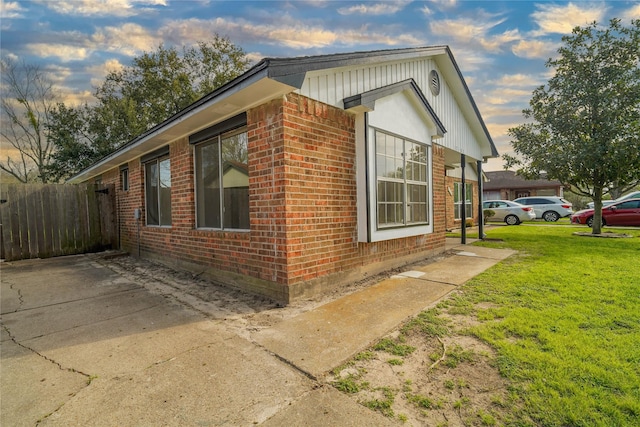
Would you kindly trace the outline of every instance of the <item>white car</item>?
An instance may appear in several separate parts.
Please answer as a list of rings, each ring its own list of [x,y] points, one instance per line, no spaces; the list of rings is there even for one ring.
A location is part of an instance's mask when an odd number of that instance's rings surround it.
[[[483,202],[483,210],[490,210],[494,212],[494,215],[486,218],[487,221],[503,221],[508,225],[518,225],[523,221],[529,221],[535,219],[535,214],[533,208],[530,206],[525,206],[514,201],[502,200],[489,200]]]
[[[514,201],[527,206],[532,206],[536,215],[536,218],[543,219],[548,222],[554,222],[561,218],[568,217],[573,214],[572,203],[563,198],[555,196],[530,196],[515,199]]]
[[[605,207],[617,202],[623,201],[629,199],[636,198],[640,198],[640,191],[636,191],[631,193],[630,193],[620,197],[621,198],[610,200],[603,200],[602,202],[602,206]],[[587,205],[589,209],[593,209],[594,207],[594,202],[588,202]]]

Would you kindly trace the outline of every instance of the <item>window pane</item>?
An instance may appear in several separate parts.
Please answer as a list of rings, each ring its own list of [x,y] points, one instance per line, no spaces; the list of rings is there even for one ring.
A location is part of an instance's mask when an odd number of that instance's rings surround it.
[[[160,225],[171,226],[171,182],[170,159],[165,159],[159,162],[159,197]]]
[[[237,229],[249,229],[249,182],[248,163],[247,134],[244,130],[243,132],[227,135],[222,138],[224,205],[224,222],[223,227]]]
[[[159,179],[158,174],[158,167],[157,162],[153,162],[145,164],[145,177],[146,209],[146,225],[159,225],[158,198],[158,183]]]
[[[375,131],[377,177],[378,181],[377,201],[378,227],[398,226],[416,223],[428,223],[427,181],[428,177],[427,146],[407,141],[401,138]]]
[[[197,218],[197,227],[221,228],[220,182],[219,165],[219,143],[216,141],[196,146],[196,192],[198,213]]]

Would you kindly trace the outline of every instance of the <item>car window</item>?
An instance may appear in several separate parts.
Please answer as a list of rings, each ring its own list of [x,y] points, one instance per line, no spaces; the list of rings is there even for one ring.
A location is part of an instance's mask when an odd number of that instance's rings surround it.
[[[619,209],[633,209],[638,207],[638,205],[640,202],[636,201],[629,201],[621,203],[620,203],[616,205],[616,208]]]
[[[549,201],[551,200],[543,199],[532,199],[530,203],[539,205],[544,204],[552,204],[553,202]]]
[[[522,199],[517,199],[513,201],[517,201],[515,202],[522,204],[529,204],[528,201],[530,199],[524,198]]]
[[[497,202],[495,207],[499,208],[503,208],[508,207],[508,204],[504,202]]]

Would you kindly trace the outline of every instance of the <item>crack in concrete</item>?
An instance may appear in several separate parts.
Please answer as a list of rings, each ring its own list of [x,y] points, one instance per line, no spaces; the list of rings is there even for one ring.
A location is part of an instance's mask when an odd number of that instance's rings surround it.
[[[31,352],[53,364],[57,366],[60,370],[64,370],[70,372],[79,374],[91,380],[92,376],[74,368],[67,368],[63,367],[60,363],[50,358],[34,349],[19,342],[16,338],[6,326],[7,325],[2,324],[2,328],[6,331],[12,342],[13,342],[20,347],[25,349]]]
[[[19,342],[16,338],[6,326],[0,322],[0,324],[11,340],[14,343],[20,347],[38,356],[52,364],[58,367],[58,369],[83,376],[86,378],[85,386],[75,392],[69,394],[69,399],[61,404],[48,414],[46,414],[36,421],[35,426],[39,425],[46,419],[61,409],[67,402],[69,400],[74,397],[82,390],[89,386],[94,378],[97,377],[85,373],[74,368],[68,368],[64,367],[57,361],[41,353],[34,349]]]

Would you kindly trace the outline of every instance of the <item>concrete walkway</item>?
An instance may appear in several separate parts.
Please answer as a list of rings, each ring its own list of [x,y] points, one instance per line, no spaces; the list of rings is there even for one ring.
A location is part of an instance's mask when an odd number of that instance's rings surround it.
[[[256,332],[251,340],[234,333],[223,320],[211,319],[189,306],[145,287],[84,256],[2,263],[1,270],[0,425],[23,426],[45,425],[122,426],[136,425],[197,426],[302,425],[312,426],[395,425],[393,421],[367,409],[322,381],[327,371],[349,359],[407,319],[433,304],[459,285],[513,252],[450,244],[456,255],[415,267],[387,280]]]
[[[255,340],[272,352],[280,356],[312,377],[318,379],[333,368],[340,365],[375,342],[406,320],[433,305],[458,286],[502,260],[511,255],[514,251],[457,245],[450,248],[458,254],[436,262],[413,266],[412,270],[406,271],[367,288],[280,323],[274,327],[260,332]]]

